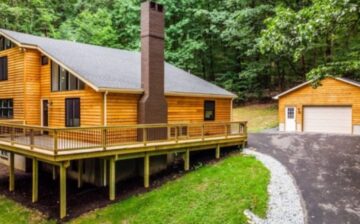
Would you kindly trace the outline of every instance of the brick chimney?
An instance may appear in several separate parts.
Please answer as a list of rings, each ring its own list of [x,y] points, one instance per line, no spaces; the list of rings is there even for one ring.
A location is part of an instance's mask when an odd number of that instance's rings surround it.
[[[167,105],[164,93],[164,16],[164,6],[151,1],[146,1],[141,4],[141,83],[144,93],[139,102],[138,109],[138,123],[143,124],[167,123]]]

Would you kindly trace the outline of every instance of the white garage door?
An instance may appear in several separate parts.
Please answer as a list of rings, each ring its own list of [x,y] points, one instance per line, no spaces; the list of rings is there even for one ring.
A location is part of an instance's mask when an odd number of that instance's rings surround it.
[[[304,131],[307,132],[333,133],[337,133],[350,134],[352,133],[352,107],[304,107]]]

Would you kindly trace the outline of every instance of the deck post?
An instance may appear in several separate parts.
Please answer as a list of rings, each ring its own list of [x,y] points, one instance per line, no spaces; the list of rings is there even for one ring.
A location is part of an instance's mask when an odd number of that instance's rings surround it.
[[[11,145],[14,145],[15,143],[15,127],[12,127],[11,130],[11,136],[10,134],[11,138],[10,136],[11,140]]]
[[[78,160],[78,177],[77,175],[78,179],[78,188],[81,188],[83,185],[82,177],[83,173],[83,160]]]
[[[217,145],[216,150],[216,159],[220,159],[220,145]]]
[[[54,141],[54,155],[57,155],[58,151],[58,134],[57,130],[54,130],[53,133],[54,137],[53,135]]]
[[[60,164],[60,219],[64,219],[62,218],[66,217],[66,206],[67,208],[66,201],[67,192],[66,187],[66,172],[67,166],[65,162],[64,162]]]
[[[150,177],[149,179],[150,173],[150,158],[149,154],[146,153],[144,159],[144,187],[147,188],[149,187],[149,183],[150,181],[149,182]]]
[[[9,165],[9,191],[12,192],[14,191],[15,187],[15,163],[14,165],[15,159],[14,161],[15,154],[12,152],[10,152]]]
[[[38,201],[38,160],[35,158],[33,158],[32,161],[32,202],[34,203]]]
[[[184,157],[184,170],[187,171],[190,169],[190,151],[188,148],[185,152]]]
[[[115,200],[116,190],[116,162],[114,157],[111,157],[109,163],[109,198],[111,201]]]
[[[53,180],[56,180],[56,167],[54,164],[52,167],[52,176]]]

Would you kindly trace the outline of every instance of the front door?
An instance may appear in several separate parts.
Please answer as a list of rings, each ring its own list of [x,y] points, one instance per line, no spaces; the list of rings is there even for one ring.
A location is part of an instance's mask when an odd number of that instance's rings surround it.
[[[285,119],[286,117],[285,126],[285,131],[296,131],[296,108],[294,107],[286,107],[285,112]]]
[[[48,108],[49,110],[48,106],[49,106],[48,100],[43,100],[42,103],[42,126],[47,127],[48,125]]]

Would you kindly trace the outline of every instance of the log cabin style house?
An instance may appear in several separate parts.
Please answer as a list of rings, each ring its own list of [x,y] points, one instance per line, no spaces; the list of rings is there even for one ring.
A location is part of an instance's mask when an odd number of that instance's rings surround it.
[[[9,164],[9,191],[15,191],[14,168],[31,170],[33,177],[33,203],[38,202],[38,172],[52,171],[55,178],[60,179],[60,218],[66,217],[66,181],[68,177],[77,178],[80,187],[84,181],[98,185],[109,186],[109,200],[115,200],[115,182],[136,175],[144,176],[144,186],[149,187],[149,175],[165,168],[174,160],[174,154],[182,154],[184,161],[184,169],[189,170],[190,151],[215,148],[216,159],[220,157],[220,148],[227,146],[240,146],[246,143],[246,122],[231,122],[232,101],[235,95],[170,64],[164,62],[164,15],[165,9],[162,5],[147,1],[141,5],[141,53],[29,35],[0,28],[0,137],[1,161]]]

